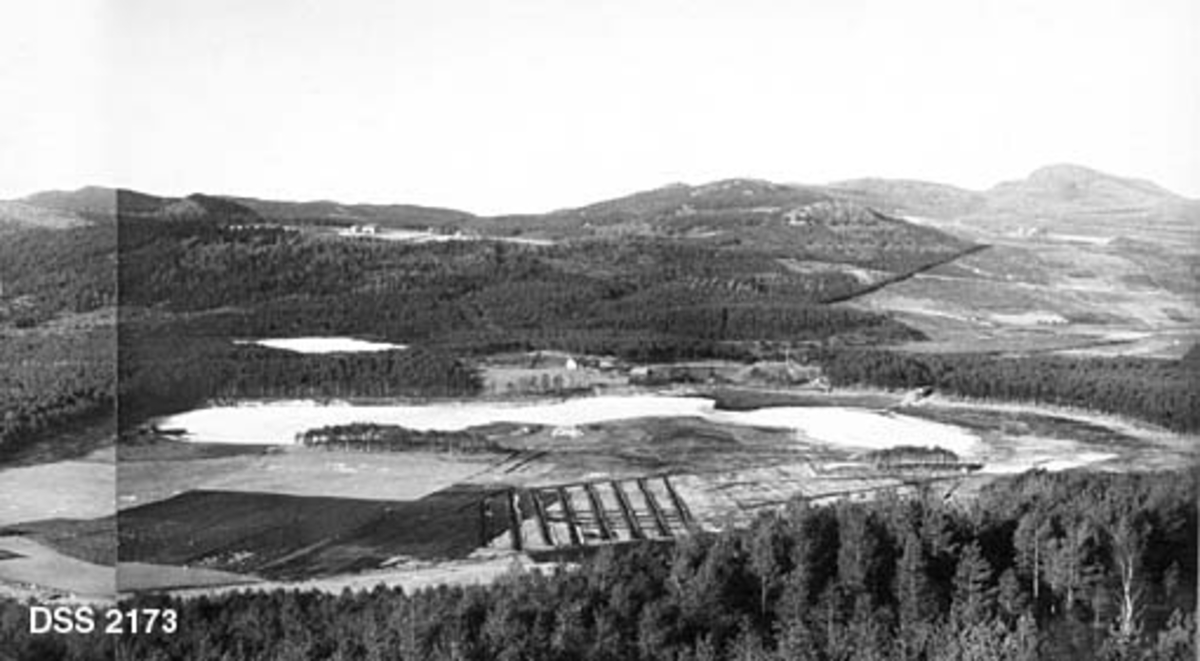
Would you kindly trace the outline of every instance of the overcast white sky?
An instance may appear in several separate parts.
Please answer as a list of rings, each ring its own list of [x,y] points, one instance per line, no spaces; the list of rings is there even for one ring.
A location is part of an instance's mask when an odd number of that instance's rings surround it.
[[[0,12],[0,198],[97,182],[172,195],[197,191],[304,199],[407,202],[456,207],[479,213],[537,211],[582,204],[675,181],[694,183],[739,176],[812,183],[862,176],[915,177],[980,189],[1054,162],[1075,162],[1119,174],[1148,178],[1194,198],[1200,194],[1200,10],[1195,0],[907,0],[623,0],[580,2],[561,0],[329,0],[64,0],[8,4]]]

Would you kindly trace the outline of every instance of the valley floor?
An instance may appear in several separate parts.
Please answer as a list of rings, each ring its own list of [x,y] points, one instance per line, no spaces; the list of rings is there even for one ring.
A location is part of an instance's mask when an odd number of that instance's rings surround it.
[[[501,441],[510,453],[370,453],[287,446],[239,446],[163,441],[136,448],[119,469],[121,523],[122,541],[121,590],[199,593],[253,588],[308,587],[331,591],[382,584],[418,587],[444,581],[466,583],[492,580],[512,566],[533,563],[528,553],[554,550],[540,542],[535,518],[526,510],[522,528],[527,549],[515,550],[505,522],[479,523],[480,502],[489,501],[502,518],[506,493],[541,494],[557,544],[565,538],[566,514],[555,495],[566,484],[586,533],[601,538],[584,484],[594,481],[618,540],[628,534],[609,482],[623,479],[638,511],[644,509],[633,480],[666,473],[699,527],[713,530],[746,523],[765,508],[776,508],[795,496],[818,500],[909,490],[916,482],[962,499],[998,476],[1030,469],[1126,471],[1176,469],[1197,463],[1197,439],[1107,415],[1034,405],[961,401],[936,395],[913,402],[911,395],[874,390],[738,390],[702,391],[743,408],[764,405],[783,410],[867,407],[888,419],[920,419],[935,429],[951,428],[978,440],[979,448],[969,459],[984,464],[976,474],[917,475],[880,470],[861,462],[862,448],[832,446],[790,428],[721,424],[718,418],[676,417],[597,421],[576,426],[549,425],[505,430]],[[903,444],[922,445],[919,433]],[[768,421],[772,408],[758,409]]]

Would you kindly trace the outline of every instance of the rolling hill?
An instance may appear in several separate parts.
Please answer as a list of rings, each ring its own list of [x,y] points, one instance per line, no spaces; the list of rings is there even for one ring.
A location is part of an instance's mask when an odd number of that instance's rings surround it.
[[[763,252],[784,260],[840,264],[893,273],[906,273],[950,260],[972,248],[973,243],[892,216],[824,188],[784,185],[749,179],[731,179],[698,186],[674,185],[546,214],[481,217],[457,210],[409,205],[346,205],[334,202],[289,202],[195,194],[182,198],[161,197],[129,190],[91,187],[72,192],[54,191],[35,194],[13,204],[51,218],[73,214],[94,218],[119,216],[122,220],[198,221],[226,225],[338,226],[371,224],[386,228],[432,228],[441,232],[458,231],[474,236],[531,237],[554,241],[647,239],[686,242],[714,248],[732,247]]]
[[[55,190],[39,192],[25,197],[22,202],[37,207],[75,213],[90,213],[106,215],[114,215],[120,197],[123,204],[128,205],[136,202],[131,196],[141,196],[132,192],[96,186],[90,186],[72,191]]]
[[[0,232],[31,228],[54,229],[65,229],[86,225],[87,221],[74,213],[67,211],[42,207],[19,201],[0,201]]]
[[[1183,197],[1148,181],[1103,173],[1083,166],[1062,164],[1040,168],[1024,178],[1000,183],[987,190],[974,191],[939,183],[899,179],[866,178],[836,182],[824,186],[783,184],[754,179],[728,179],[701,185],[674,184],[573,208],[538,214],[516,214],[482,217],[461,210],[405,204],[349,204],[332,201],[283,201],[246,197],[194,194],[184,198],[163,197],[125,189],[87,187],[74,191],[46,191],[0,205],[0,219],[63,227],[81,217],[119,214],[130,217],[194,218],[206,215],[283,224],[376,224],[382,227],[436,227],[502,234],[540,234],[566,238],[621,235],[706,238],[783,223],[793,227],[809,225],[870,227],[871,231],[901,228],[890,220],[905,220],[954,232],[967,239],[1057,233],[1108,241],[1120,237],[1194,250],[1200,235],[1200,201]]]
[[[955,258],[974,245],[940,231],[906,222],[853,200],[841,198],[824,188],[778,184],[754,179],[730,179],[697,186],[675,184],[593,204],[544,214],[504,216],[474,222],[476,231],[526,235],[560,240],[579,239],[657,239],[758,250],[781,259],[852,265],[869,269],[904,273]]]
[[[1088,350],[1178,356],[1195,340],[1200,317],[1200,203],[1143,180],[1116,176],[1077,165],[1054,165],[1038,169],[1025,178],[1004,182],[983,191],[972,191],[936,184],[901,180],[863,179],[832,184],[839,194],[906,219],[990,246],[988,250],[973,254],[861,300],[869,309],[892,311],[938,340],[933,347],[966,346],[1008,348],[1092,347]]]
[[[907,180],[861,179],[830,184],[837,194],[903,218],[913,216],[929,224],[977,238],[1055,234],[1101,241],[1123,237],[1161,244],[1178,250],[1197,250],[1200,245],[1200,201],[1189,199],[1145,180],[1112,175],[1078,165],[1062,164],[1038,168],[1023,179],[1002,182],[985,191],[970,191],[940,184]]]
[[[73,191],[49,191],[34,194],[14,203],[45,212],[57,212],[91,220],[138,219],[210,221],[226,224],[265,222],[263,218],[249,208],[229,199],[196,193],[183,198],[160,197],[126,189],[116,189],[92,186]]]
[[[381,227],[402,228],[420,228],[462,224],[476,218],[473,214],[457,210],[406,204],[345,204],[327,200],[300,202],[258,199],[247,197],[228,197],[228,199],[254,211],[267,221],[292,224],[339,225],[374,224]]]
[[[0,205],[0,227],[69,227],[117,214],[127,221],[192,221],[217,225],[294,226],[321,233],[343,226],[371,224],[388,229],[433,230],[443,237],[530,239],[562,245],[595,242],[625,247],[611,252],[548,258],[575,278],[623,274],[640,280],[662,276],[656,262],[670,264],[671,276],[661,289],[692,300],[701,286],[724,292],[793,291],[793,281],[826,279],[821,300],[841,300],[834,290],[856,295],[879,289],[856,302],[870,310],[896,312],[933,337],[1003,335],[1014,328],[1056,334],[1079,329],[1094,332],[1193,334],[1200,315],[1200,204],[1147,181],[1108,174],[1081,166],[1060,163],[981,191],[916,180],[870,178],[837,182],[822,186],[783,184],[740,177],[700,185],[674,184],[550,213],[482,217],[460,210],[403,204],[347,204],[331,201],[298,202],[196,194],[179,199],[126,190],[91,187],[72,192],[50,191]],[[708,260],[706,264],[681,268],[686,260]],[[393,276],[363,275],[373,282]]]

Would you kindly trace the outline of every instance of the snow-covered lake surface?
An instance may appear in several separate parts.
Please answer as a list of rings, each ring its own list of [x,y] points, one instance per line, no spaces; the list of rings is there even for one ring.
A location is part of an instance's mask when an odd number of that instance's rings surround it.
[[[308,401],[288,401],[202,408],[158,420],[159,427],[186,430],[185,440],[200,442],[260,444],[291,444],[299,433],[322,426],[366,422],[401,425],[413,429],[450,431],[497,422],[507,422],[559,426],[574,426],[647,417],[697,417],[721,424],[792,429],[814,441],[869,450],[902,445],[941,446],[969,459],[984,450],[979,438],[961,428],[899,415],[843,407],[778,407],[747,411],[717,411],[711,399],[693,397],[638,395],[632,396],[604,396],[535,403],[462,402],[441,402],[424,405],[372,405],[324,404]]]
[[[300,353],[312,354],[337,353],[374,352],[392,350],[407,349],[406,345],[376,342],[344,337],[298,337],[296,338],[285,338],[249,340],[236,340],[235,344],[251,344]]]

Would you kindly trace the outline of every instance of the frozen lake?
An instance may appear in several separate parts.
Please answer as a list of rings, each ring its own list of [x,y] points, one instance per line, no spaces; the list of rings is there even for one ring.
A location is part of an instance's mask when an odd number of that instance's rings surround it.
[[[984,451],[979,437],[958,427],[895,414],[843,407],[778,407],[747,411],[717,411],[711,399],[695,397],[636,395],[632,396],[605,396],[525,403],[475,402],[440,402],[423,405],[375,405],[323,404],[310,401],[284,401],[198,409],[158,420],[159,427],[186,430],[185,440],[200,442],[258,444],[291,444],[299,433],[317,427],[363,422],[400,425],[414,429],[451,431],[498,422],[506,422],[558,426],[573,426],[640,418],[696,417],[720,424],[789,429],[812,441],[863,449],[876,449],[901,445],[940,446],[968,459]]]

